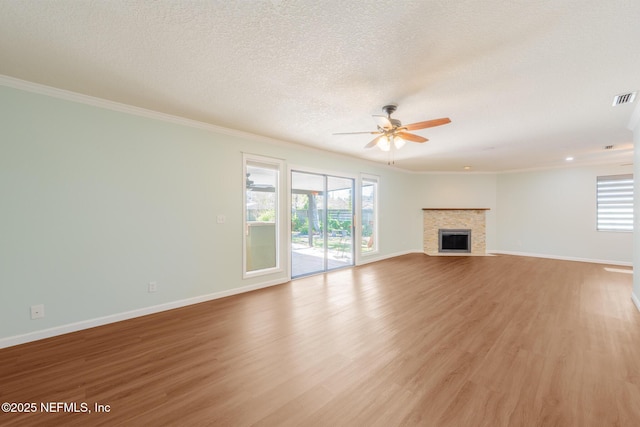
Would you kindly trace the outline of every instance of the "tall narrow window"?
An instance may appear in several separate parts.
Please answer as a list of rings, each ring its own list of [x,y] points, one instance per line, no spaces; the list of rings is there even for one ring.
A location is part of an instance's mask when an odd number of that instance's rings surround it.
[[[363,176],[361,180],[361,243],[360,248],[362,256],[378,251],[378,191],[378,178],[371,176]]]
[[[280,268],[279,252],[280,180],[281,162],[276,160],[245,155],[244,160],[244,248],[244,270],[245,276],[271,272]]]
[[[633,174],[625,174],[623,175],[603,176],[597,177],[597,231],[620,231],[633,232]]]

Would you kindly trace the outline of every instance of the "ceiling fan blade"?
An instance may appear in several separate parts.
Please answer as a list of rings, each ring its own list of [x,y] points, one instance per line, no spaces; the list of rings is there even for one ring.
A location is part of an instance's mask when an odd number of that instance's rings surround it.
[[[347,132],[337,133],[333,133],[333,135],[342,135],[361,134],[379,134],[382,132],[376,131],[365,131],[361,132]]]
[[[375,146],[376,146],[379,141],[384,135],[382,135],[375,138],[366,145],[365,146],[364,148],[371,148]]]
[[[423,143],[428,141],[428,139],[417,135],[404,132],[397,132],[396,135],[405,140],[414,142]]]
[[[437,119],[419,122],[407,125],[402,126],[403,129],[410,130],[415,130],[433,127],[442,125],[450,123],[452,121],[448,118],[441,118]]]
[[[393,128],[393,126],[389,119],[385,116],[379,115],[374,115],[371,117],[373,117],[376,122],[376,123],[380,128],[388,130]]]

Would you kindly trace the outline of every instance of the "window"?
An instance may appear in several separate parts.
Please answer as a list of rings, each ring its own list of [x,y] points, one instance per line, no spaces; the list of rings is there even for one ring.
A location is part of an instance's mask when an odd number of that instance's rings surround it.
[[[244,277],[260,274],[269,273],[280,268],[279,224],[281,199],[280,192],[280,172],[283,164],[277,160],[245,155],[244,160]]]
[[[633,174],[626,174],[624,175],[602,176],[597,178],[597,231],[620,231],[633,232]]]
[[[378,178],[370,176],[363,176],[361,180],[361,222],[362,226],[361,233],[361,242],[360,249],[362,255],[378,252]]]

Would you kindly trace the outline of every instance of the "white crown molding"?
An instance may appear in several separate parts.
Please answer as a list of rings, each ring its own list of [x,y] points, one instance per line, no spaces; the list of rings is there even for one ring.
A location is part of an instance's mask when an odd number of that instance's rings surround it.
[[[467,171],[410,171],[414,174],[425,175],[496,175],[500,173],[495,171],[476,171],[471,170]]]
[[[235,129],[226,128],[221,126],[164,113],[83,94],[23,80],[0,74],[0,85],[20,90],[123,113],[176,124],[188,127],[200,129],[259,142],[263,142],[273,145],[301,150],[313,153],[320,153],[342,159],[356,160],[376,167],[414,175],[444,174],[461,175],[492,175],[570,168],[574,167],[618,164],[618,162],[599,162],[595,161],[570,165],[561,165],[533,168],[495,171],[416,171],[405,169],[379,162],[329,150],[320,149],[306,145],[276,139]],[[628,126],[632,130],[640,124],[640,103],[635,108]]]
[[[257,142],[263,142],[273,145],[315,153],[320,153],[342,159],[355,160],[378,167],[391,168],[399,172],[410,173],[410,171],[396,168],[371,160],[336,152],[287,141],[280,140],[244,131],[224,127],[203,122],[130,105],[78,93],[66,90],[31,82],[0,74],[0,85],[29,92],[114,111],[162,121],[237,137]]]
[[[282,143],[284,142],[247,132],[227,128],[211,124],[134,106],[87,95],[23,80],[4,75],[0,75],[0,85],[51,97],[101,108],[133,115],[164,121],[194,128],[203,129],[219,133],[273,143]]]
[[[573,162],[563,165],[558,165],[542,167],[527,168],[519,169],[514,169],[496,172],[497,175],[518,173],[537,172],[578,169],[583,168],[599,166],[617,166],[622,167],[629,166],[633,159],[629,159],[629,164],[625,163],[621,163],[621,160],[615,161],[597,162],[599,161]]]

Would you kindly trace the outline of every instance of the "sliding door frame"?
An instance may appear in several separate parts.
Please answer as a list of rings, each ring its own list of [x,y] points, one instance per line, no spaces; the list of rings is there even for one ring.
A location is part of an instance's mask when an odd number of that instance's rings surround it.
[[[292,214],[291,209],[293,184],[292,173],[295,172],[319,175],[325,177],[325,186],[329,177],[353,179],[352,194],[352,262],[351,267],[356,265],[359,258],[360,250],[359,243],[361,239],[360,219],[360,175],[346,172],[313,168],[297,165],[288,165],[287,170],[287,206],[288,228],[287,251],[289,259],[289,270],[288,274],[290,279],[292,278],[293,263],[291,259],[292,253],[292,244],[291,240],[292,228]],[[326,230],[323,234],[325,255],[324,260],[324,271],[318,273],[329,271],[327,268],[327,254]],[[325,204],[329,203],[328,202],[325,194]]]

